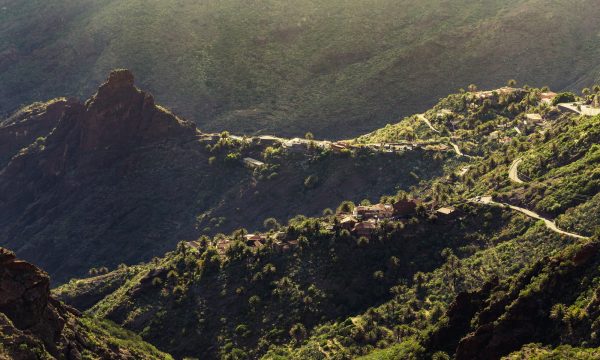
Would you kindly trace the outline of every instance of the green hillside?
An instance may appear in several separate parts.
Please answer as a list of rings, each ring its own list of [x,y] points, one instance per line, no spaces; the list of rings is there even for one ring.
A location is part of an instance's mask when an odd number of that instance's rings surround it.
[[[25,259],[39,265],[51,274],[55,282],[62,283],[74,276],[84,276],[91,267],[115,267],[122,263],[133,264],[164,254],[182,240],[230,232],[241,227],[254,231],[264,229],[263,223],[268,217],[283,222],[299,214],[315,216],[345,200],[359,201],[378,201],[382,195],[408,189],[443,173],[443,166],[455,160],[452,154],[422,149],[411,151],[383,152],[362,146],[336,153],[318,141],[305,141],[292,150],[283,146],[288,139],[267,139],[221,134],[199,133],[194,127],[153,102],[151,95],[134,87],[132,83],[109,79],[86,104],[57,100],[24,108],[0,127],[1,151],[0,160],[12,159],[7,165],[0,163],[0,244],[12,249]],[[243,163],[247,156],[263,164],[254,168]],[[119,74],[133,75],[126,71],[116,71],[109,78],[117,78]]]
[[[425,113],[433,128],[417,117],[411,117],[374,133],[355,139],[355,143],[389,142],[451,150],[451,142],[466,152],[445,164],[444,174],[422,182],[407,193],[384,197],[380,201],[391,204],[406,197],[424,200],[411,215],[381,220],[368,236],[344,228],[342,217],[326,212],[320,218],[299,216],[267,232],[264,246],[247,241],[243,230],[178,245],[177,249],[148,263],[122,268],[101,276],[72,281],[55,290],[57,297],[96,316],[113,320],[174,355],[221,359],[448,359],[553,358],[568,357],[593,359],[600,345],[596,334],[598,323],[598,179],[598,135],[600,116],[590,117],[559,111],[541,100],[541,88],[513,89],[493,92],[484,100],[475,92],[454,93]],[[512,163],[522,158],[516,172],[519,181],[510,178]],[[544,114],[534,126],[527,114]],[[342,203],[336,212],[344,212],[349,203]],[[413,127],[407,139],[405,129]]]
[[[313,0],[252,2],[237,0],[212,1],[64,0],[50,2],[38,0],[25,1],[9,0],[0,8],[0,113],[9,113],[21,105],[61,96],[88,97],[110,69],[124,67],[132,69],[140,79],[139,84],[153,92],[160,102],[197,123],[201,129],[242,133],[266,132],[284,135],[303,135],[307,130],[326,138],[352,137],[373,130],[392,120],[430,108],[438,98],[472,83],[485,87],[498,87],[511,77],[536,86],[549,85],[556,89],[585,86],[600,78],[598,35],[600,10],[594,1],[561,1],[521,0],[499,1],[385,0],[369,1]]]

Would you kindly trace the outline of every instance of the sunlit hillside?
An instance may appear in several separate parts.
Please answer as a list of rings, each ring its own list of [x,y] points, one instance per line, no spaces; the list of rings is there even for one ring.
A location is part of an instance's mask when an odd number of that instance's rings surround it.
[[[564,0],[549,2],[538,0],[481,1],[403,0],[347,0],[245,1],[240,0],[204,1],[90,0],[24,1],[4,0],[0,10],[0,113],[10,112],[20,105],[64,95],[88,97],[110,68],[127,67],[135,72],[141,85],[154,93],[160,102],[194,121],[204,130],[224,130],[251,133],[259,131],[288,135],[303,135],[307,130],[328,138],[353,136],[375,129],[397,118],[428,109],[439,98],[471,83],[486,87],[498,87],[511,77],[536,86],[549,85],[556,89],[585,86],[599,78],[600,9],[594,0],[574,2]]]

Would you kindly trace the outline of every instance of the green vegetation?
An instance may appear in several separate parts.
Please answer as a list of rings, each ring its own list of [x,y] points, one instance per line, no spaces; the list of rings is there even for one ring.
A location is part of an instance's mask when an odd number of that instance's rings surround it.
[[[434,100],[474,81],[481,88],[498,87],[515,77],[521,84],[548,85],[558,89],[587,86],[598,79],[598,8],[593,0],[574,3],[564,0],[542,5],[539,0],[517,0],[488,2],[423,0],[415,1],[308,0],[251,2],[240,0],[214,1],[179,0],[176,4],[160,1],[129,0],[123,1],[66,0],[54,1],[31,0],[7,3],[0,11],[0,73],[0,113],[7,113],[24,104],[64,95],[88,97],[108,70],[117,67],[132,68],[144,87],[152,91],[158,100],[198,123],[200,128],[218,131],[225,129],[238,133],[259,131],[298,136],[310,131],[318,137],[347,137],[370,131],[390,121],[433,105]]]
[[[422,116],[411,117],[353,140],[346,153],[321,148],[315,139],[299,152],[270,139],[242,138],[224,132],[217,136],[203,134],[198,141],[167,151],[147,149],[135,159],[157,176],[156,163],[167,167],[160,170],[177,174],[163,191],[177,195],[183,188],[185,200],[198,196],[189,208],[164,207],[194,216],[196,242],[180,242],[174,251],[135,266],[119,266],[114,272],[95,265],[87,279],[73,280],[53,291],[55,295],[95,318],[113,321],[176,357],[219,359],[432,359],[514,358],[593,357],[598,347],[600,256],[600,207],[600,118],[563,113],[541,99],[545,89],[528,87],[482,92],[469,91],[447,96]],[[401,205],[409,202],[408,214],[365,221],[364,205]],[[547,219],[542,221],[505,206],[484,201],[481,196],[535,211]],[[559,227],[588,237],[565,236],[551,226],[554,220]],[[242,162],[247,156],[265,163],[255,168]],[[198,215],[199,199],[215,206]],[[517,181],[509,176],[509,168],[518,160]],[[228,219],[231,214],[241,214],[245,209],[251,218]],[[52,148],[52,135],[38,145]],[[371,145],[395,142],[399,148]],[[597,96],[599,89],[586,91],[586,97]],[[96,195],[95,207],[103,206],[102,198]],[[123,344],[140,340],[126,336]],[[28,148],[34,154],[49,150]],[[340,194],[340,189],[348,190],[351,196]],[[353,220],[352,210],[362,211]],[[222,190],[235,183],[229,193]],[[260,228],[266,232],[249,234]]]
[[[270,359],[321,359],[325,357],[377,359],[447,359],[456,354],[470,359],[468,343],[479,340],[480,333],[491,326],[500,340],[522,324],[511,319],[526,317],[523,333],[517,343],[498,348],[484,342],[480,350],[493,358],[526,354],[544,359],[569,354],[576,358],[592,357],[597,348],[595,287],[598,277],[596,237],[582,241],[555,233],[542,222],[504,208],[468,203],[467,199],[480,195],[492,195],[496,200],[513,203],[557,218],[558,226],[590,237],[598,226],[598,118],[561,114],[539,103],[540,89],[529,88],[509,96],[494,94],[491,100],[478,101],[472,94],[456,94],[442,100],[427,116],[449,109],[455,125],[449,128],[450,117],[432,118],[432,124],[444,135],[430,134],[442,142],[456,142],[460,148],[473,142],[469,157],[457,157],[445,163],[445,175],[423,182],[408,195],[425,200],[411,218],[381,222],[372,236],[359,236],[341,228],[330,210],[318,218],[295,217],[277,231],[271,218],[265,221],[269,239],[263,248],[248,247],[242,240],[245,231],[200,240],[198,250],[181,245],[177,250],[140,267],[121,286],[90,307],[89,314],[113,320],[177,355],[228,359],[237,356]],[[57,291],[63,299],[75,303],[85,296],[90,280],[102,288],[102,277],[73,282]],[[522,184],[508,180],[508,167],[517,158],[524,159],[518,171],[528,181]],[[525,113],[544,113],[544,124],[525,124]],[[214,352],[196,352],[199,340],[220,344]],[[448,205],[455,207],[455,215],[448,218],[431,210]],[[224,253],[213,247],[225,236],[234,241]],[[193,321],[183,314],[196,304],[202,304]],[[352,210],[355,203],[346,200],[338,206],[338,213]],[[178,342],[162,340],[167,330],[169,340],[181,333],[193,334]],[[385,204],[408,196],[402,192],[379,200]],[[430,142],[426,125],[418,133],[422,143]],[[285,251],[278,242],[292,242],[298,241]],[[367,136],[394,136],[384,130]],[[457,168],[469,166],[467,174],[457,175]],[[545,299],[532,306],[529,299]],[[512,138],[506,143],[497,140],[504,136]],[[363,136],[357,142],[372,142]],[[500,137],[489,136],[499,130]],[[373,200],[360,201],[364,206]],[[525,345],[533,341],[542,345]]]
[[[143,341],[139,335],[137,335],[114,324],[109,321],[95,318],[83,317],[80,321],[80,336],[86,336],[88,341],[87,345],[93,349],[112,348],[116,348],[126,352],[135,358],[141,358],[150,360],[154,359],[159,360],[173,360],[171,356],[158,350],[153,346]],[[93,352],[89,351],[82,354],[84,358],[88,357],[92,359],[96,358]]]

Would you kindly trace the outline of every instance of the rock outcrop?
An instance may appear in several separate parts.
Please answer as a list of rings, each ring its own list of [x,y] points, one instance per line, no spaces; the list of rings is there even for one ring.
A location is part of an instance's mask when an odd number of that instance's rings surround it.
[[[122,219],[107,219],[97,234],[71,228],[73,239],[80,238],[76,248],[70,246],[65,239],[40,239],[36,242],[34,234],[16,234],[33,222],[42,228],[55,225],[56,219],[66,216],[76,204],[85,203],[85,198],[98,204],[99,200],[90,198],[97,194],[96,187],[101,183],[102,191],[110,193],[112,186],[136,172],[136,177],[148,176],[130,187],[126,192],[132,194],[137,189],[143,189],[144,194],[151,194],[148,177],[167,162],[173,164],[178,155],[169,150],[196,138],[196,129],[194,125],[179,118],[155,104],[152,95],[135,88],[133,74],[127,70],[114,70],[93,96],[85,102],[61,100],[46,106],[36,112],[36,118],[8,124],[13,127],[25,123],[48,123],[44,128],[36,133],[51,132],[19,152],[4,168],[0,167],[0,211],[3,215],[0,221],[0,244],[13,249],[25,258],[53,271],[59,266],[67,266],[76,259],[58,261],[55,255],[59,252],[86,248],[84,257],[88,257],[93,250],[85,241],[95,241],[100,234]],[[128,201],[127,196],[105,193],[100,196],[104,199],[112,199],[108,209],[102,210],[102,216],[121,209],[125,212],[135,211],[140,205],[135,201]],[[14,149],[22,147],[20,143],[1,154],[11,154]],[[149,220],[141,217],[136,227]],[[161,159],[151,164],[152,160],[162,156],[170,159]],[[46,250],[50,250],[54,255],[48,259]],[[95,211],[86,211],[83,216],[89,216]],[[81,223],[90,223],[89,219],[81,219]],[[150,159],[141,166],[142,158]],[[165,187],[170,179],[165,178]],[[58,281],[65,280],[59,276]]]
[[[131,349],[113,345],[107,346],[111,335],[94,334],[95,339],[89,336],[92,329],[88,328],[80,321],[81,315],[78,311],[63,304],[51,297],[49,289],[50,280],[47,274],[32,264],[17,259],[13,253],[0,247],[0,359],[26,360],[33,359],[62,359],[75,360],[82,359],[82,353],[101,359],[138,359],[140,354],[135,347]],[[142,354],[148,358],[169,358],[165,355],[156,357],[152,354]]]
[[[0,245],[12,249],[22,258],[45,268],[57,284],[86,275],[91,268],[107,267],[112,270],[122,263],[131,264],[147,261],[174,248],[179,241],[196,239],[202,234],[226,233],[242,227],[252,230],[262,229],[264,218],[274,217],[283,222],[298,214],[314,215],[347,199],[358,201],[363,197],[374,198],[414,185],[421,179],[441,175],[443,160],[431,161],[423,151],[408,152],[402,155],[383,153],[349,159],[343,155],[331,154],[313,162],[314,153],[288,154],[283,151],[269,161],[270,165],[258,171],[245,167],[241,158],[261,158],[269,145],[261,140],[199,133],[194,126],[155,104],[152,96],[134,86],[133,74],[126,70],[114,71],[87,102],[69,102],[51,133],[20,151],[0,173]],[[319,186],[305,192],[305,178],[320,175]],[[413,166],[414,173],[406,171]]]
[[[43,103],[36,103],[22,109],[7,119],[0,123],[0,169],[4,167],[8,162],[14,156],[22,149],[28,146],[37,139],[47,136],[54,128],[64,113],[67,106],[76,102],[74,99],[59,98]]]

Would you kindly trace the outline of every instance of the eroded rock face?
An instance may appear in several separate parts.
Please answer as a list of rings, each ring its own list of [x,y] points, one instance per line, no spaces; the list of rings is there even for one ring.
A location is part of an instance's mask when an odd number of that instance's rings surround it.
[[[111,72],[107,81],[101,85],[97,93],[87,102],[83,108],[78,108],[73,115],[79,116],[76,122],[80,129],[80,149],[87,151],[113,147],[119,149],[123,149],[128,147],[175,137],[193,136],[195,132],[193,125],[183,122],[173,115],[155,105],[152,95],[135,88],[133,74],[128,70],[116,70]]]
[[[32,264],[17,259],[14,253],[0,247],[0,359],[22,360],[57,359],[80,360],[84,352],[96,359],[156,359],[156,357],[141,353],[134,353],[129,349],[114,345],[115,340],[109,341],[112,334],[98,334],[90,335],[90,329],[81,322],[81,314],[76,310],[61,303],[50,296],[49,285],[50,281],[47,274]]]
[[[49,286],[50,281],[47,274],[33,265],[17,259],[13,253],[0,247],[0,312],[3,316],[0,326],[7,332],[6,336],[15,335],[25,338],[29,336],[39,342],[43,343],[45,348],[52,354],[57,355],[66,342],[62,333],[69,316],[67,309],[58,302],[51,300]]]
[[[15,255],[4,250],[0,255],[0,295],[0,311],[8,316],[19,329],[27,329],[36,325],[40,320],[45,311],[48,304],[49,290],[49,279],[47,275],[39,269],[32,265],[24,261],[16,260]]]
[[[575,302],[580,290],[576,287],[586,282],[581,280],[588,276],[593,277],[598,266],[598,255],[600,251],[600,243],[595,241],[584,245],[567,257],[545,260],[536,264],[523,275],[511,291],[499,289],[502,296],[487,300],[485,305],[475,317],[473,322],[478,325],[473,331],[460,340],[455,355],[457,360],[488,359],[497,359],[519,349],[527,343],[542,343],[557,346],[565,341],[562,336],[564,332],[562,319],[552,319],[550,315],[552,309],[559,301],[568,304]],[[586,340],[591,333],[591,324],[582,321],[574,323],[569,331]],[[530,284],[538,280],[537,288],[529,290],[527,295],[523,294]],[[593,309],[589,314],[597,314],[594,308],[596,303],[593,301],[587,306]]]
[[[73,104],[78,101],[74,99],[59,98],[43,103],[39,103],[33,104],[22,109],[7,119],[0,123],[0,169],[7,165],[11,158],[17,154],[22,149],[28,146],[37,139],[45,137],[54,129],[63,115],[67,105]]]

